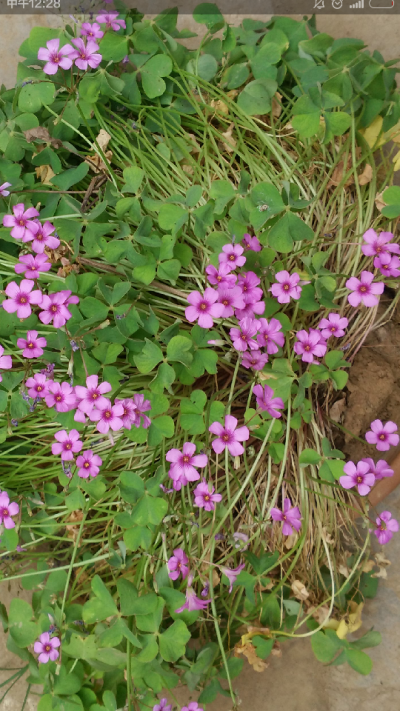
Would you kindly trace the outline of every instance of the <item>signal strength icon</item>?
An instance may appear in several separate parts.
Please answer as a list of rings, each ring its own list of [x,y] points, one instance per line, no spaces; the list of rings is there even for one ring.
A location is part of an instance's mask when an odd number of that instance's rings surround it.
[[[349,6],[349,9],[363,9],[364,7],[364,0],[357,0],[359,1]]]

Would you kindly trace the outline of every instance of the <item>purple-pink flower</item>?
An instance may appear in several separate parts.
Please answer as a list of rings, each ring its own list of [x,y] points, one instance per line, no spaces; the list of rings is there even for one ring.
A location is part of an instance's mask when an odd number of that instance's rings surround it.
[[[238,309],[235,310],[235,314],[236,318],[240,321],[246,318],[249,318],[253,320],[255,315],[260,315],[264,313],[265,309],[265,302],[263,300],[256,302],[252,302],[245,305],[245,308],[240,310]]]
[[[298,532],[301,528],[301,521],[302,519],[300,511],[298,507],[292,507],[290,498],[285,498],[284,501],[283,510],[276,508],[271,508],[271,516],[274,521],[279,521],[283,522],[282,531],[283,535],[290,536],[293,532],[293,528]]]
[[[73,387],[67,382],[58,383],[54,381],[49,383],[48,387],[48,391],[45,395],[45,402],[48,407],[54,407],[57,412],[67,412],[76,407],[76,396]]]
[[[370,491],[375,482],[375,475],[370,470],[369,464],[362,460],[356,464],[350,461],[345,464],[343,468],[345,475],[339,478],[341,486],[346,489],[350,489],[356,486],[358,493],[362,496],[366,496]]]
[[[222,303],[216,303],[218,299],[218,292],[210,287],[205,289],[203,296],[200,292],[196,291],[191,292],[187,297],[187,299],[190,305],[185,310],[186,319],[190,322],[198,321],[198,325],[202,328],[212,328],[214,322],[213,318],[219,318],[223,315],[224,307]]]
[[[88,22],[84,22],[81,27],[80,34],[88,39],[95,40],[100,39],[104,36],[104,32],[101,30],[100,25],[95,21],[92,25]]]
[[[99,48],[98,44],[92,40],[88,40],[85,46],[84,42],[81,38],[71,39],[74,48],[69,56],[75,61],[75,65],[81,70],[86,71],[89,67],[93,69],[97,68],[102,59],[102,55],[97,52]]]
[[[53,320],[53,326],[56,328],[61,328],[72,316],[67,307],[69,303],[76,303],[80,300],[75,296],[71,296],[71,291],[67,290],[63,290],[48,295],[44,295],[41,304],[42,311],[39,314],[39,318],[44,324],[49,325]]]
[[[108,403],[108,399],[104,397],[104,394],[110,392],[112,388],[111,384],[106,381],[99,384],[97,375],[89,375],[86,380],[86,386],[76,385],[75,388],[75,394],[79,400],[78,404],[78,408],[88,415],[92,411],[94,407],[103,407]]]
[[[261,251],[262,248],[260,243],[257,237],[251,235],[246,233],[243,237],[242,241],[242,245],[243,245],[245,250],[247,250],[257,252]]]
[[[35,208],[31,207],[25,210],[25,207],[23,203],[19,203],[13,207],[13,215],[6,214],[3,218],[3,226],[12,228],[11,232],[11,236],[16,239],[23,239],[33,222],[33,218],[37,217],[39,213]]]
[[[393,278],[397,278],[400,274],[400,260],[398,256],[394,255],[387,259],[385,258],[389,255],[382,255],[382,257],[376,257],[374,260],[374,266],[381,271],[381,274],[386,277]]]
[[[8,495],[4,490],[0,494],[0,524],[4,525],[5,529],[11,529],[15,527],[15,523],[11,518],[15,516],[19,513],[19,508],[18,504],[14,502],[10,502],[10,499]]]
[[[195,498],[194,502],[194,506],[201,508],[203,508],[207,511],[213,511],[215,508],[215,504],[220,502],[222,499],[222,495],[214,493],[215,489],[211,483],[207,483],[204,478],[196,487],[193,492]]]
[[[369,466],[370,471],[375,475],[375,482],[384,478],[391,477],[394,475],[394,471],[388,464],[385,460],[379,460],[375,463],[372,458],[364,458],[360,461],[366,462]]]
[[[34,652],[39,655],[38,659],[39,663],[48,663],[49,660],[54,661],[58,658],[59,654],[58,649],[60,646],[60,639],[57,637],[50,637],[49,632],[45,632],[40,635],[39,639],[34,644]]]
[[[104,13],[97,16],[96,19],[97,22],[106,24],[106,29],[113,29],[115,32],[122,28],[126,28],[125,20],[121,18],[117,19],[119,12],[107,12],[109,13]]]
[[[52,250],[56,249],[60,244],[60,239],[51,233],[55,231],[54,225],[47,221],[43,224],[38,220],[34,220],[26,231],[22,241],[26,243],[31,241],[32,242],[31,246],[33,251],[38,254],[43,254],[46,247]]]
[[[46,338],[38,336],[38,332],[35,330],[27,331],[27,335],[26,339],[20,337],[17,341],[18,348],[23,349],[22,355],[26,358],[37,358],[43,355],[43,348],[45,348],[47,344]]]
[[[251,304],[258,302],[262,299],[263,295],[263,290],[259,287],[260,281],[259,277],[252,271],[249,271],[238,275],[238,283],[241,288],[243,296],[244,301],[246,305]]]
[[[167,698],[162,698],[159,704],[155,704],[153,707],[153,711],[172,711],[172,705],[168,703],[168,702]]]
[[[143,394],[136,393],[133,398],[134,405],[136,409],[136,417],[135,426],[138,427],[141,425],[145,430],[151,425],[151,419],[144,413],[151,411],[151,405],[150,400],[145,399]]]
[[[309,333],[305,330],[301,330],[296,333],[297,342],[294,345],[294,350],[297,355],[301,355],[302,362],[313,363],[317,362],[314,357],[315,356],[319,358],[324,356],[327,350],[327,345],[321,334],[318,330],[310,328]]]
[[[95,477],[99,474],[100,467],[102,464],[102,460],[100,456],[93,453],[93,451],[89,449],[81,453],[77,458],[76,463],[78,471],[77,472],[78,477],[82,478]]]
[[[377,419],[370,424],[371,429],[366,433],[365,438],[369,444],[375,444],[378,451],[385,451],[389,450],[391,446],[397,446],[399,442],[399,436],[397,433],[397,427],[396,423],[389,421],[383,424],[381,420]]]
[[[393,537],[393,533],[399,531],[399,524],[397,520],[393,518],[391,512],[387,511],[383,511],[376,519],[376,529],[373,531],[377,538],[380,545],[384,545],[388,543],[391,539]]]
[[[91,421],[97,422],[97,430],[103,434],[107,434],[109,430],[118,431],[124,427],[122,419],[124,409],[122,403],[116,403],[112,405],[110,400],[106,399],[100,408],[99,405],[89,413]]]
[[[265,347],[268,354],[274,354],[278,352],[278,347],[284,347],[285,339],[282,329],[282,325],[278,319],[272,318],[268,321],[265,317],[258,320],[258,330],[257,341],[260,347]]]
[[[209,282],[213,285],[229,288],[233,288],[237,281],[237,276],[233,274],[231,268],[228,263],[219,263],[218,269],[212,265],[207,266],[205,270]]]
[[[283,270],[276,273],[275,278],[278,283],[273,284],[269,290],[277,299],[280,304],[289,303],[291,298],[297,300],[300,298],[302,289],[299,285],[300,277],[297,272],[290,274],[287,270]]]
[[[45,374],[37,373],[32,377],[28,378],[26,382],[29,397],[34,399],[39,398],[44,398],[48,394],[49,390],[48,391],[49,385],[52,381],[48,380]]]
[[[256,395],[257,405],[261,410],[266,411],[274,418],[280,418],[282,414],[278,410],[284,408],[284,403],[282,399],[278,397],[274,397],[274,392],[272,388],[267,385],[263,386],[258,383],[253,389],[253,393]]]
[[[223,425],[217,421],[210,425],[209,430],[211,433],[217,435],[217,438],[213,440],[212,445],[213,450],[217,453],[222,453],[226,447],[233,456],[238,456],[244,453],[244,448],[241,442],[248,440],[250,435],[249,430],[245,425],[237,429],[238,419],[231,415],[226,415],[224,425]]]
[[[21,319],[26,319],[31,315],[32,311],[31,305],[41,305],[43,297],[41,290],[34,290],[34,281],[23,279],[19,285],[14,281],[10,282],[5,289],[5,293],[9,298],[2,302],[3,309],[9,313],[17,313],[17,317]]]
[[[393,234],[389,232],[382,232],[378,235],[371,227],[363,234],[363,239],[366,244],[363,244],[361,248],[364,255],[369,256],[379,257],[385,254],[395,253],[399,253],[400,249],[399,245],[390,241],[393,239]]]
[[[38,279],[41,272],[48,272],[51,268],[51,263],[49,262],[46,254],[36,254],[38,255],[27,254],[19,257],[19,261],[14,268],[16,273],[19,274],[25,273],[25,278],[30,279]]]
[[[52,75],[56,73],[60,67],[64,70],[71,69],[72,63],[71,55],[73,48],[68,44],[60,48],[60,38],[50,39],[46,44],[46,47],[41,47],[38,51],[38,60],[47,62],[43,68],[43,72],[46,74]]]
[[[259,322],[252,318],[245,318],[239,321],[239,328],[231,328],[229,333],[233,343],[233,347],[238,351],[246,351],[249,347],[249,350],[256,350],[260,347],[254,337],[257,333],[259,326]]]
[[[0,369],[7,370],[12,368],[12,360],[11,356],[7,355],[3,355],[4,351],[4,347],[0,345]],[[0,382],[2,381],[2,377],[0,373]]]
[[[240,286],[236,286],[232,288],[219,287],[217,291],[218,297],[218,303],[222,304],[224,308],[221,316],[224,318],[229,318],[233,316],[235,309],[245,309],[245,303]]]
[[[200,610],[204,610],[211,601],[212,600],[202,600],[196,596],[195,592],[192,586],[193,580],[193,576],[189,575],[186,592],[186,601],[184,605],[174,611],[179,614],[185,610],[191,611]]]
[[[240,267],[244,265],[246,261],[246,257],[242,256],[244,250],[241,245],[237,244],[228,243],[222,247],[222,252],[218,256],[219,262],[220,264],[225,263],[229,265],[232,271],[238,267]]]
[[[203,708],[200,707],[197,702],[193,701],[186,706],[182,707],[181,711],[203,711]]]
[[[168,473],[173,482],[174,489],[179,490],[189,482],[200,480],[200,475],[196,468],[204,468],[208,462],[208,458],[206,454],[201,453],[197,455],[195,454],[196,448],[196,444],[187,442],[183,444],[182,451],[177,449],[170,449],[166,455],[166,460],[172,463]]]
[[[9,187],[11,187],[11,183],[5,182],[4,183],[0,185],[0,196],[2,197],[6,197],[10,195],[10,191],[6,189]]]
[[[382,294],[384,289],[384,282],[376,283],[373,282],[374,276],[370,271],[362,271],[360,279],[353,277],[346,281],[346,287],[353,292],[348,295],[348,302],[354,307],[358,307],[361,303],[368,307],[375,307],[379,302],[378,296]]]
[[[61,430],[55,433],[56,442],[52,444],[52,452],[55,456],[61,454],[61,459],[64,461],[72,461],[74,458],[74,454],[79,452],[82,448],[83,444],[80,438],[80,434],[76,429],[72,429],[69,433],[65,430]]]
[[[251,368],[256,371],[262,370],[268,361],[268,353],[263,353],[259,350],[250,352],[246,351],[243,355],[241,365],[247,369]]]
[[[333,313],[329,313],[328,317],[321,320],[318,326],[324,339],[327,339],[334,335],[337,338],[344,336],[346,327],[348,326],[348,319],[337,314],[332,312]]]
[[[245,564],[241,564],[233,569],[226,567],[221,566],[220,571],[228,578],[230,585],[228,593],[232,593],[233,586],[236,581],[236,579],[240,573],[245,567]]]
[[[124,428],[130,430],[133,424],[136,428],[140,427],[140,418],[138,418],[137,413],[136,407],[134,401],[130,398],[126,398],[121,400],[116,398],[114,403],[121,403],[123,407],[123,413],[121,417],[123,424]]]
[[[167,563],[169,577],[173,580],[177,580],[180,574],[182,574],[182,579],[185,579],[189,573],[188,558],[184,550],[180,548],[177,548],[173,550],[174,555],[170,557]]]

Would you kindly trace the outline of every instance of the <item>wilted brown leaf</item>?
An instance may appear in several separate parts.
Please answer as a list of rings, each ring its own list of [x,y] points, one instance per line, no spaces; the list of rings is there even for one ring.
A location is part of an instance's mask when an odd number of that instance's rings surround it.
[[[337,187],[340,183],[341,184],[344,176],[348,171],[351,167],[352,160],[349,155],[345,169],[344,161],[340,161],[335,168],[329,181],[327,186],[328,188],[333,186]],[[354,183],[354,175],[351,173],[344,184],[344,187],[348,187],[350,185]]]
[[[374,573],[371,577],[381,578],[386,579],[387,577],[387,567],[391,566],[391,561],[386,558],[383,553],[377,553],[375,556],[375,563],[379,568],[378,572]]]
[[[282,97],[282,95],[278,92],[277,91],[272,100],[272,113],[273,117],[277,118],[281,115],[282,109],[281,101]]]
[[[100,173],[102,171],[107,170],[107,167],[100,155],[96,154],[94,156],[88,155],[85,158],[85,162],[89,164],[90,169],[96,174]],[[112,155],[112,151],[108,151],[104,153],[108,161],[111,161]]]
[[[360,185],[362,186],[370,182],[371,182],[373,175],[373,170],[371,165],[370,164],[366,164],[363,171],[361,175],[358,176],[358,180]]]
[[[83,518],[83,513],[81,510],[77,510],[71,512],[70,516],[66,520],[67,524],[80,524]],[[66,534],[68,538],[76,542],[78,534],[80,527],[79,525],[66,525]]]
[[[334,403],[330,409],[329,414],[330,418],[334,421],[336,422],[340,422],[341,420],[342,415],[345,409],[346,403],[346,398],[341,398],[343,399],[338,400]]]
[[[42,184],[47,185],[53,185],[50,181],[55,175],[50,165],[42,165],[35,168],[36,176],[40,179]]]
[[[234,656],[238,657],[239,655],[243,654],[248,660],[248,661],[255,671],[260,673],[268,667],[268,663],[266,663],[261,659],[257,656],[255,646],[250,642],[243,645],[240,643],[236,643],[234,650]]]
[[[52,138],[47,128],[38,126],[38,127],[30,129],[23,132],[26,139],[29,143],[35,141],[35,140],[42,143],[50,143],[53,147],[58,148],[63,145],[61,140]]]
[[[224,147],[227,151],[227,152],[231,153],[235,150],[237,145],[237,141],[233,138],[232,133],[233,128],[235,123],[231,123],[227,131],[220,133],[224,140],[221,142]]]
[[[306,588],[304,584],[300,580],[296,580],[292,583],[291,588],[293,593],[296,598],[302,601],[306,600],[309,597],[309,593]]]
[[[375,204],[378,210],[381,212],[382,210],[386,205],[382,198],[383,192],[379,193],[378,193],[375,198]]]
[[[226,103],[221,100],[212,100],[210,104],[211,107],[215,109],[215,111],[225,115],[229,115],[229,109]]]

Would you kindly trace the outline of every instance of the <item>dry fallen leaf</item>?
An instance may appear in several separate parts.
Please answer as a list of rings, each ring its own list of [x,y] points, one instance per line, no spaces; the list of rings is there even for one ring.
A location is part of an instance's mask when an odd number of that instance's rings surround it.
[[[292,583],[291,588],[293,593],[296,598],[302,601],[306,600],[309,596],[309,593],[306,588],[304,584],[299,580],[296,580]]]
[[[321,532],[322,534],[322,538],[329,544],[334,544],[335,542],[335,540],[327,530],[326,527],[323,527]]]
[[[234,151],[237,145],[237,141],[233,138],[232,134],[232,130],[235,124],[231,123],[227,131],[226,132],[222,132],[221,135],[224,139],[224,141],[222,141],[222,144],[229,153],[235,152]]]
[[[95,156],[87,155],[85,158],[85,162],[89,164],[90,169],[96,174],[107,169],[106,165],[102,159],[98,154],[93,155]],[[108,161],[111,161],[112,155],[112,151],[108,151],[104,153]]]
[[[238,656],[242,653],[248,660],[248,661],[255,671],[260,673],[268,667],[268,663],[266,663],[261,659],[257,656],[255,646],[250,642],[244,645],[240,643],[236,644],[234,650],[234,656]]]
[[[333,628],[338,628],[339,622],[330,618],[329,617],[329,610],[328,606],[324,605],[317,608],[314,606],[309,607],[307,612],[312,615],[313,618],[317,621],[319,625],[323,624],[324,628],[328,627]]]
[[[377,553],[375,556],[375,563],[379,568],[378,572],[373,574],[371,577],[387,579],[387,567],[391,565],[391,561],[386,558],[383,553]]]
[[[55,175],[50,165],[42,165],[35,168],[36,176],[40,179],[42,184],[47,185],[52,185],[51,180]]]
[[[341,185],[344,175],[350,170],[352,162],[351,156],[348,156],[346,167],[345,168],[344,161],[340,161],[335,168],[329,181],[327,186],[328,188],[333,186],[337,187],[340,183]],[[351,173],[344,184],[344,187],[348,187],[350,185],[354,183],[354,175]]]
[[[339,622],[339,625],[336,631],[337,636],[341,639],[345,639],[347,635],[356,631],[361,627],[362,623],[362,619],[361,619],[364,603],[357,604],[356,602],[352,601],[349,604],[349,611],[346,617]]]
[[[297,541],[298,537],[297,533],[294,532],[288,536],[285,537],[285,540],[284,545],[287,550],[291,550],[295,545]]]
[[[28,143],[35,141],[45,143],[50,143],[53,147],[58,148],[63,145],[61,140],[52,138],[47,128],[38,126],[38,127],[30,129],[23,132]]]
[[[281,114],[282,110],[282,106],[281,102],[282,96],[279,92],[276,92],[276,93],[272,100],[272,113],[273,117],[278,118]]]
[[[371,571],[375,566],[376,565],[374,560],[370,559],[371,560],[366,561],[363,566],[362,568],[362,572],[367,573],[371,572]]]
[[[368,144],[370,148],[377,148],[385,142],[382,136],[378,142],[378,138],[382,132],[383,119],[381,116],[377,116],[371,124],[370,126],[365,129],[359,130]]]
[[[340,422],[341,420],[342,415],[345,409],[346,403],[346,398],[341,398],[343,399],[338,400],[334,403],[330,409],[329,414],[330,418],[334,421],[336,422]]]
[[[361,175],[358,176],[358,181],[360,185],[361,186],[362,186],[370,182],[371,182],[373,175],[373,170],[371,165],[370,164],[366,164],[364,169]]]
[[[378,210],[381,212],[382,210],[386,205],[386,204],[383,200],[382,195],[383,197],[383,192],[379,193],[378,193],[375,198],[375,204]]]
[[[66,525],[66,534],[68,538],[76,542],[80,526],[81,525]],[[73,523],[80,524],[83,518],[83,513],[81,510],[71,511],[71,515],[67,518],[66,522],[69,524]]]
[[[221,100],[212,100],[210,104],[211,107],[215,109],[215,111],[225,115],[229,115],[229,109],[226,103]]]

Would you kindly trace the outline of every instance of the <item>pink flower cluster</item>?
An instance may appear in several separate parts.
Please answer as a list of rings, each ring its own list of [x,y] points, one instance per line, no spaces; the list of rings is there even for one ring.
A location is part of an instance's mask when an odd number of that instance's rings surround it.
[[[75,66],[79,69],[86,71],[90,68],[94,69],[98,67],[102,59],[102,55],[98,53],[99,47],[96,42],[88,38],[86,44],[82,38],[71,39],[72,44],[67,44],[61,47],[59,38],[49,40],[46,44],[46,47],[41,47],[38,52],[38,59],[45,62],[43,69],[44,73],[50,75],[56,74],[59,68],[65,70],[69,70],[75,61]]]
[[[388,232],[381,232],[379,235],[371,228],[364,233],[363,238],[365,244],[361,245],[363,254],[370,257],[374,257],[374,267],[380,270],[381,274],[386,277],[396,277],[400,276],[400,261],[399,257],[400,249],[400,245],[391,241],[394,237],[392,233]]]

